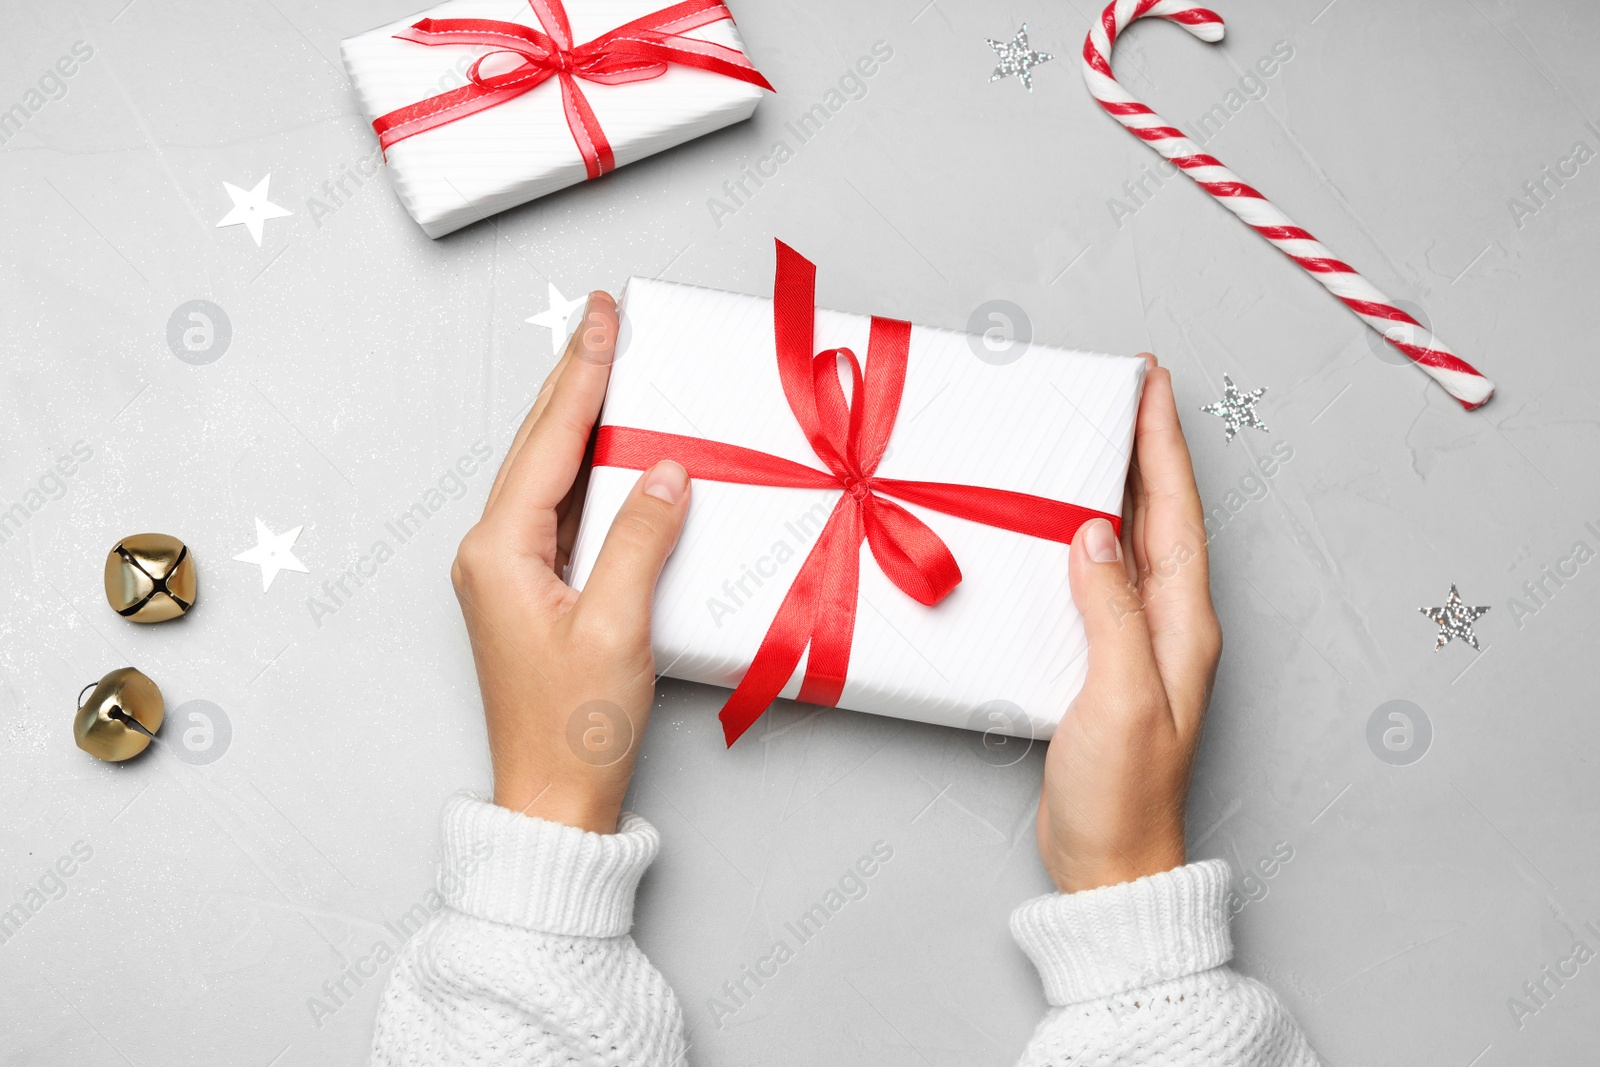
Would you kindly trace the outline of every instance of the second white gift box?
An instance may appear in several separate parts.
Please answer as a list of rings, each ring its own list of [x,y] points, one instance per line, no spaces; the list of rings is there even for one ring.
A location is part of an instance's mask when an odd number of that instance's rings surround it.
[[[883,715],[1019,736],[1048,737],[1086,676],[1086,642],[1068,587],[1068,544],[1078,524],[1098,514],[1112,519],[1120,513],[1145,365],[1143,359],[1024,344],[996,360],[982,337],[812,308],[813,267],[780,243],[776,301],[641,278],[630,279],[621,303],[622,326],[568,580],[580,589],[592,572],[605,533],[640,472],[661,457],[679,459],[694,478],[690,516],[656,588],[652,626],[656,670],[664,675],[738,689],[721,715],[729,744],[779,695]]]
[[[432,238],[749,117],[768,84],[747,58],[731,15],[719,0],[690,0],[664,5],[658,0],[450,0],[415,16],[343,41],[343,61],[364,114],[380,138],[398,197],[427,234]]]

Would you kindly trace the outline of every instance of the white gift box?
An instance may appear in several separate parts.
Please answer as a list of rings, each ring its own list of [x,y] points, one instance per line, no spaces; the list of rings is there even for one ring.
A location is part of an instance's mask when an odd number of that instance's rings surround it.
[[[491,215],[587,179],[585,163],[567,119],[559,79],[553,78],[522,95],[392,144],[385,153],[393,185],[402,203],[428,236],[436,238]],[[764,90],[755,85],[713,72],[674,63],[659,78],[623,84],[576,81],[610,144],[618,167],[750,117]],[[467,71],[475,59],[496,50],[486,46],[424,45],[393,36],[423,18],[496,20],[543,28],[527,0],[450,0],[413,16],[342,41],[343,63],[368,122],[468,84]],[[580,45],[626,23],[670,6],[671,0],[565,0],[574,43]],[[732,19],[725,19],[682,34],[744,52]]]
[[[1049,737],[1086,674],[1086,641],[1068,586],[1068,545],[984,525],[900,501],[947,544],[964,577],[944,601],[926,608],[890,582],[863,543],[854,637],[840,707],[949,726],[1040,738]],[[967,484],[1026,493],[1119,515],[1146,363],[1140,358],[1086,353],[1031,343],[996,359],[983,337],[913,326],[903,397],[878,477]],[[776,362],[772,300],[634,277],[622,299],[622,328],[601,422],[743,446],[822,470],[785,399]],[[782,488],[695,479],[687,524],[656,588],[652,635],[658,673],[731,688],[742,678],[841,490]],[[567,578],[580,589],[592,571],[603,537],[640,471],[606,466],[593,469]],[[871,319],[864,315],[817,310],[815,350],[846,346],[864,359]],[[805,666],[803,657],[782,696],[796,697]]]

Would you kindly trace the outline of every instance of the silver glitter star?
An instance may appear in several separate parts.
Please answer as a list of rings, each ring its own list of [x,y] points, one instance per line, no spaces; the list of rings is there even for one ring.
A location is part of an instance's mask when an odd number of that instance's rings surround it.
[[[991,39],[985,39],[1000,59],[991,77],[991,83],[1015,75],[1020,79],[1031,94],[1031,68],[1053,59],[1052,55],[1032,50],[1027,40],[1028,26],[1024,22],[1013,40],[1009,42],[1002,42]]]
[[[1440,627],[1434,651],[1439,651],[1453,638],[1460,638],[1476,650],[1480,648],[1472,627],[1472,622],[1488,611],[1488,606],[1471,607],[1464,605],[1459,596],[1456,586],[1452,583],[1447,603],[1441,607],[1418,609]]]
[[[1266,391],[1266,386],[1243,394],[1237,389],[1229,376],[1224,374],[1225,394],[1222,400],[1203,407],[1199,410],[1222,417],[1226,425],[1226,441],[1230,442],[1242,426],[1250,426],[1265,432],[1270,432],[1265,424],[1260,421],[1253,407],[1260,400]]]

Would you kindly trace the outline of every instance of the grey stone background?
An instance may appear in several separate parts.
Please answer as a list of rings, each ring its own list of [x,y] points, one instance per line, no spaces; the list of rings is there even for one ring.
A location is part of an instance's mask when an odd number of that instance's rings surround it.
[[[1174,27],[1142,23],[1116,52],[1122,80],[1191,134],[1250,181],[1499,382],[1498,398],[1473,415],[1383,348],[1319,287],[1181,177],[1127,191],[1158,158],[1093,106],[1076,66],[1093,3],[983,4],[970,0],[735,4],[750,52],[780,90],[749,122],[432,243],[421,235],[378,175],[334,202],[322,186],[368,161],[374,147],[335,59],[340,38],[411,12],[418,0],[0,2],[0,108],[24,107],[0,148],[0,506],[12,509],[0,550],[0,905],[29,913],[0,946],[0,1059],[8,1064],[293,1065],[361,1062],[384,976],[359,976],[438,877],[437,807],[452,790],[488,783],[484,731],[446,565],[484,497],[493,468],[454,483],[447,472],[479,442],[499,455],[553,358],[544,301],[648,274],[747,292],[768,292],[774,235],[821,263],[819,302],[960,329],[990,299],[1015,301],[1040,341],[1113,351],[1155,350],[1173,370],[1212,524],[1213,587],[1228,640],[1189,812],[1192,854],[1235,863],[1237,967],[1275,986],[1330,1064],[1593,1063],[1600,963],[1575,961],[1575,941],[1599,950],[1594,619],[1600,588],[1593,299],[1600,211],[1600,7],[1556,0],[1226,0],[1227,41],[1207,47]],[[637,938],[679,992],[698,1064],[1009,1064],[1044,1010],[1037,980],[1005,930],[1010,908],[1046,888],[1031,829],[1043,752],[986,749],[977,735],[795,705],[779,705],[731,752],[720,746],[718,690],[666,681],[644,749],[632,804],[662,827],[666,847],[642,889]],[[118,536],[146,529],[183,536],[200,560],[201,603],[186,621],[141,629],[114,617],[100,595],[100,560]],[[72,747],[69,722],[79,687],[126,663],[156,678],[168,700],[163,745],[125,766],[101,765]],[[879,840],[894,858],[754,996],[715,1026],[709,1002]],[[880,39],[894,57],[805,145],[784,130]],[[1432,724],[1426,756],[1405,766],[1368,741],[1368,719],[1388,700],[1409,700]],[[232,340],[209,364],[174,358],[167,320],[196,298],[222,308]],[[1035,69],[1032,95],[1014,80],[992,85],[989,37],[1009,39],[1023,21],[1054,60]],[[1421,607],[1441,604],[1452,582],[1478,606],[1481,652],[1455,641],[1438,653]],[[255,545],[255,521],[291,530],[307,573],[283,572],[263,594],[259,569],[231,558]],[[1268,386],[1258,430],[1225,445],[1220,421],[1197,410],[1221,395],[1224,372],[1245,389]],[[719,220],[707,203],[782,137],[796,150],[777,177]],[[223,181],[248,189],[270,173],[274,218],[258,248],[243,227],[215,227],[231,206]],[[325,614],[307,606],[382,539],[395,554]],[[1248,95],[1228,96],[1278,41],[1294,53]],[[431,498],[443,502],[404,544],[384,524]],[[93,51],[58,88],[46,73],[81,40]],[[1255,466],[1278,443],[1293,449],[1268,478]],[[209,701],[212,724],[212,752],[188,702]]]

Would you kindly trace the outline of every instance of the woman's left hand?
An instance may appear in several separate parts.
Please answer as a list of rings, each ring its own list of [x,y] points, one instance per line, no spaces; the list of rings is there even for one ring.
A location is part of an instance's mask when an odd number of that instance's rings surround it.
[[[462,539],[451,573],[470,637],[485,711],[493,767],[495,804],[526,814],[601,833],[614,832],[653,701],[655,675],[650,639],[650,618],[655,582],[681,531],[689,505],[689,479],[682,465],[664,460],[642,474],[611,525],[590,578],[580,594],[561,579],[576,529],[585,486],[584,455],[605,394],[618,331],[616,304],[609,295],[599,291],[590,295],[584,318],[513,441],[492,488],[482,517]]]

